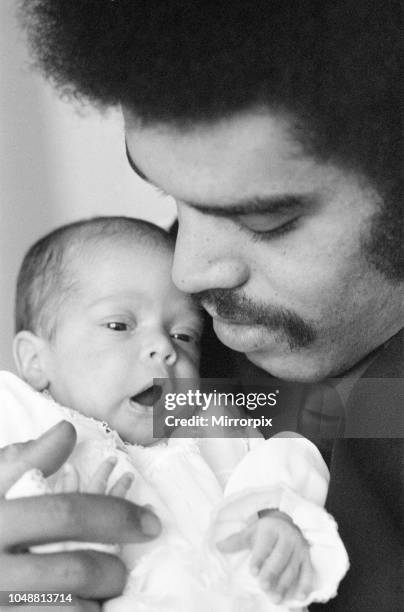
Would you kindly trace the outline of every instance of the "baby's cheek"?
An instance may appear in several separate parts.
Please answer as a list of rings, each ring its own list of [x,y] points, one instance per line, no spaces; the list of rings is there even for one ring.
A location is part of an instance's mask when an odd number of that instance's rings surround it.
[[[199,352],[191,356],[183,357],[180,361],[178,365],[178,370],[175,374],[177,378],[199,378],[199,360],[200,362]]]

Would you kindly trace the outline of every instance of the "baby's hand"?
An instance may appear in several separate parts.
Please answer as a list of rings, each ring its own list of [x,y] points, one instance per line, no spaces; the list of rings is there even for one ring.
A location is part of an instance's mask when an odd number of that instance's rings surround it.
[[[293,599],[303,600],[308,594],[312,587],[312,576],[313,570],[309,554],[309,546],[300,531],[285,513],[275,510],[259,512],[260,517],[254,524],[243,531],[228,538],[217,545],[220,551],[229,553],[248,548],[252,550],[250,565],[252,574],[259,578],[261,586],[275,604],[281,604],[286,599]]]
[[[84,490],[80,481],[79,474],[75,467],[68,463],[64,465],[63,469],[62,478],[56,483],[55,492],[59,493],[82,492],[94,494],[106,494],[118,497],[125,497],[133,481],[133,475],[128,472],[123,474],[109,490],[107,490],[107,484],[110,476],[117,462],[116,457],[110,457],[102,462],[95,472],[88,487]]]
[[[106,494],[118,497],[125,497],[133,481],[133,475],[128,472],[124,473],[108,491],[107,489],[107,485],[109,478],[117,463],[117,459],[114,457],[110,457],[102,462],[91,479],[91,483],[85,492],[96,494]]]

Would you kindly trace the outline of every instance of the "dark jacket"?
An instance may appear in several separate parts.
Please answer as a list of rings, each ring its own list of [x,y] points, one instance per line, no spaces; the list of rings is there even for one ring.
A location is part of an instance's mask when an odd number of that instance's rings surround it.
[[[402,385],[404,381],[404,330],[402,330],[379,350],[375,358],[353,387],[345,407],[346,421],[346,434],[352,438],[336,440],[332,451],[330,469],[330,485],[326,507],[337,521],[340,533],[349,555],[351,567],[341,584],[337,597],[325,604],[310,605],[310,611],[339,612],[395,612],[402,609],[403,594],[400,590],[399,568],[403,557],[403,542],[402,517],[404,510],[404,440],[399,437],[402,430],[404,409],[402,397]],[[268,374],[256,368],[242,355],[233,353],[220,345],[210,331],[207,342],[209,357],[205,364],[204,376],[238,377],[243,382],[254,383]],[[300,410],[296,400],[296,413]]]
[[[351,567],[340,587],[337,597],[326,604],[311,606],[310,610],[323,610],[329,612],[397,612],[403,608],[403,575],[400,581],[400,566],[403,560],[403,540],[402,519],[404,507],[404,440],[398,437],[402,431],[404,410],[402,395],[404,376],[404,334],[403,330],[381,349],[376,358],[355,385],[349,397],[346,412],[348,419],[347,435],[354,435],[361,432],[365,435],[390,435],[384,438],[378,437],[355,438],[336,440],[333,451],[330,472],[330,485],[326,507],[338,523],[340,534],[349,554]]]

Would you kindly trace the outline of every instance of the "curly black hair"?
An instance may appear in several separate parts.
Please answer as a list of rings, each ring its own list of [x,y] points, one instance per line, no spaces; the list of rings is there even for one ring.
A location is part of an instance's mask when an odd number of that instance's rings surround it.
[[[198,122],[209,122],[258,105],[289,111],[302,120],[306,128],[303,140],[313,153],[323,159],[332,159],[367,176],[377,187],[388,209],[379,219],[382,228],[383,252],[378,261],[381,246],[373,254],[375,263],[394,279],[402,259],[397,248],[401,243],[401,154],[400,27],[401,3],[397,0],[105,0],[22,0],[21,15],[38,65],[61,91],[103,105],[124,104],[146,122],[164,121],[182,128]]]

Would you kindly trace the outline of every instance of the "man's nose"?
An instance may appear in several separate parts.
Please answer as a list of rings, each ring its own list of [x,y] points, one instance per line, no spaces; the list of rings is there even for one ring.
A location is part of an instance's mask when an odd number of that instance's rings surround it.
[[[236,244],[234,228],[230,228],[231,222],[214,216],[200,213],[183,204],[178,204],[179,218],[179,227],[175,251],[172,274],[174,282],[179,289],[187,293],[195,293],[205,290],[217,288],[234,288],[242,285],[248,280],[248,267],[243,261],[240,255],[239,245]]]

